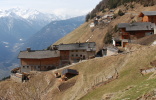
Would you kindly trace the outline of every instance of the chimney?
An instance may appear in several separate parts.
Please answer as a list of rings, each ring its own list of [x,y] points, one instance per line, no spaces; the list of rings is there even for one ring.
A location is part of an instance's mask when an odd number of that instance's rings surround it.
[[[31,52],[31,48],[30,47],[26,49],[28,50],[26,51]]]

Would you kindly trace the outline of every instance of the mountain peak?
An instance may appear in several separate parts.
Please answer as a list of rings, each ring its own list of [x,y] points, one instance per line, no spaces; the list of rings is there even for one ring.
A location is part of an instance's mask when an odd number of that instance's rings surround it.
[[[39,10],[29,9],[24,9],[17,7],[15,8],[13,8],[5,10],[0,9],[0,18],[3,17],[12,17],[17,18],[17,17],[19,18],[20,17],[27,20],[42,20],[50,22],[55,20],[59,20],[71,18],[70,16],[64,16],[66,15],[62,16],[58,16],[54,14],[50,13],[46,13],[38,11]]]

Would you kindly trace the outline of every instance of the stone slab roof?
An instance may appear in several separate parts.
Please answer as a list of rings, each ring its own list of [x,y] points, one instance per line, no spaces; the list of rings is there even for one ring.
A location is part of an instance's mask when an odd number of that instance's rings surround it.
[[[70,69],[66,69],[62,71],[62,75],[70,74],[77,75],[79,74],[77,70]]]
[[[29,51],[21,51],[18,56],[18,58],[22,59],[20,58],[31,59],[41,59],[48,58],[59,57],[60,56],[60,52],[58,51],[44,50],[38,51],[33,50]]]
[[[118,28],[126,28],[126,31],[143,31],[150,30],[154,30],[155,24],[154,24],[150,22],[138,22],[134,23],[120,23],[118,26]]]
[[[143,11],[142,13],[147,16],[155,16],[156,15],[156,11]]]
[[[81,50],[92,51],[96,51],[96,43],[94,42],[87,42],[85,43],[78,43],[64,44],[60,44],[58,50],[61,50],[59,51],[64,50]]]

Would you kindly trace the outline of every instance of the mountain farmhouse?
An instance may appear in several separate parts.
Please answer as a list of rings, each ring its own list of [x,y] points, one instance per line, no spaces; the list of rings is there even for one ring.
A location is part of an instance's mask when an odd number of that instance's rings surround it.
[[[131,43],[135,41],[136,40],[149,35],[156,34],[156,24],[155,26],[156,20],[155,21],[156,17],[156,11],[143,11],[145,12],[141,12],[139,16],[140,17],[142,17],[142,22],[126,23],[122,23],[118,24],[118,28],[120,32],[119,31],[120,38],[118,38],[114,37],[113,40],[113,45],[115,46],[119,46],[124,47],[129,43]]]
[[[27,48],[27,50],[25,51],[21,51],[18,56],[18,57],[20,60],[20,68],[15,68],[19,71],[17,71],[14,69],[13,69],[11,77],[12,78],[15,80],[21,80],[23,77],[22,73],[28,73],[31,71],[46,71],[63,67],[70,64],[78,62],[82,60],[90,59],[95,57],[96,47],[96,46],[95,42],[87,42],[85,43],[75,43],[67,44],[53,45],[53,46],[51,50],[31,50],[31,48]],[[16,74],[20,73],[21,77],[17,77],[20,76]]]
[[[20,59],[21,65],[21,72],[39,71],[45,71],[57,68],[59,66],[60,62],[60,52],[55,50],[46,50],[38,51],[32,50],[29,48],[27,48],[27,51],[21,51],[19,54],[18,58]]]
[[[120,31],[121,39],[114,43],[116,44],[113,45],[117,46],[120,46],[125,47],[127,44],[132,42],[143,37],[154,34],[154,32],[155,24],[150,22],[137,22],[135,23],[120,23],[118,26],[118,27]]]

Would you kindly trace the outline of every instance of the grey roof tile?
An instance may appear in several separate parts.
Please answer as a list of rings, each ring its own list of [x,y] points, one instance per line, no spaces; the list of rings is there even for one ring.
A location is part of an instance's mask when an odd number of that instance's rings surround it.
[[[156,15],[156,11],[143,11],[142,13],[147,16],[152,16]]]
[[[118,26],[118,28],[126,28],[126,31],[140,31],[151,30],[155,30],[153,29],[155,26],[156,25],[150,22],[137,22],[135,23],[120,23]]]
[[[59,57],[60,56],[60,52],[58,51],[45,50],[39,51],[31,50],[30,52],[26,51],[22,51],[19,53],[18,58],[23,58],[27,59],[25,58],[34,59],[42,59],[46,58]]]
[[[64,44],[60,44],[58,50],[83,50],[92,51],[96,51],[96,46],[95,42],[88,42],[84,43],[78,43]]]
[[[69,69],[65,69],[62,71],[62,75],[68,74],[72,74],[77,75],[79,74],[77,70]]]

